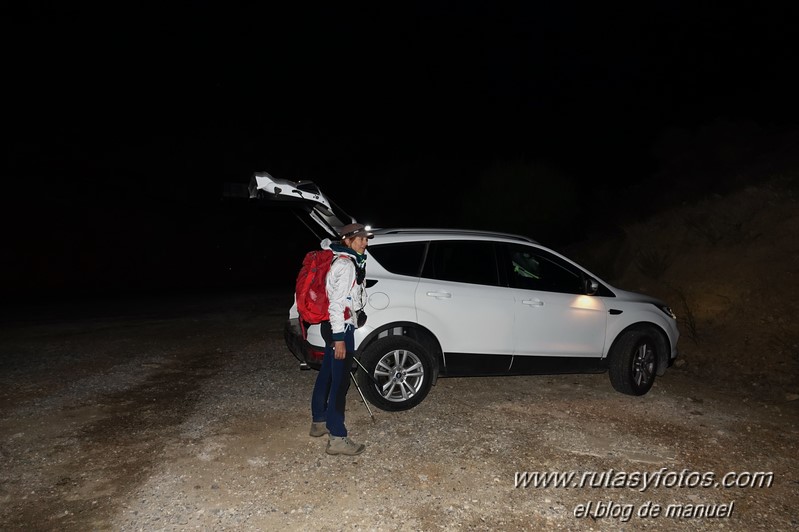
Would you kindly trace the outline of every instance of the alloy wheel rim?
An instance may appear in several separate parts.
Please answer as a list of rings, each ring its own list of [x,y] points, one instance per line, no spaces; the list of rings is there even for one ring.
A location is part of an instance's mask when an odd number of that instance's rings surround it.
[[[639,345],[633,358],[633,379],[637,386],[642,386],[650,381],[654,373],[654,352],[647,342]]]
[[[373,375],[377,383],[376,387],[381,396],[385,399],[392,402],[404,402],[415,396],[421,388],[424,382],[424,367],[418,356],[411,351],[403,349],[397,349],[384,354],[376,365]]]

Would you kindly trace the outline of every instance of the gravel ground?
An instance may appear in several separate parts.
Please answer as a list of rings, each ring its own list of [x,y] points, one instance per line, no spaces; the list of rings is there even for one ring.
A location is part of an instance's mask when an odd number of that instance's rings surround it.
[[[316,372],[302,372],[282,341],[282,329],[290,294],[238,294],[15,309],[0,322],[0,462],[0,530],[44,530],[428,530],[794,530],[799,528],[799,469],[796,458],[797,404],[796,400],[772,401],[701,380],[673,367],[645,397],[634,398],[615,393],[605,375],[583,375],[441,379],[421,405],[409,412],[389,413],[373,408],[374,422],[352,387],[346,418],[352,438],[368,446],[357,458],[325,455],[325,438],[309,438],[309,398]],[[613,485],[625,473],[672,473],[672,479],[685,470],[683,479],[697,473],[774,472],[769,487],[649,487]],[[593,482],[606,487],[515,487],[516,472],[606,472]],[[642,516],[648,508],[672,505],[725,505],[728,517]],[[589,516],[580,516],[581,506],[590,504]]]

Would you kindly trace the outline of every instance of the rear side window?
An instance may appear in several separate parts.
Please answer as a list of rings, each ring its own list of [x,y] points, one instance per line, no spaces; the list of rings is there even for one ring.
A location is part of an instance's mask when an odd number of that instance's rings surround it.
[[[493,242],[483,241],[459,241],[432,241],[423,272],[423,277],[433,279],[483,285],[498,286],[498,272]]]
[[[373,256],[381,266],[391,273],[418,277],[420,271],[426,245],[426,242],[413,242],[409,243],[400,243],[376,245],[367,247],[367,255]],[[367,261],[367,272],[368,270],[368,259]]]

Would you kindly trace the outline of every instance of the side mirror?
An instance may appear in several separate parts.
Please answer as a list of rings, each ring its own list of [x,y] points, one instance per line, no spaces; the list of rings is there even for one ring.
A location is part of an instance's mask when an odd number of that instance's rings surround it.
[[[592,278],[585,278],[583,281],[583,290],[586,295],[594,295],[598,291],[599,287],[599,282]]]

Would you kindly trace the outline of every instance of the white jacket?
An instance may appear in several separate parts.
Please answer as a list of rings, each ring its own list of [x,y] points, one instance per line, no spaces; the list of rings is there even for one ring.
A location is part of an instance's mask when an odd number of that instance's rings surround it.
[[[357,327],[355,311],[362,309],[365,303],[365,295],[364,285],[356,284],[356,267],[351,254],[344,252],[338,252],[333,250],[334,258],[326,279],[326,288],[329,301],[329,309],[330,323],[334,340],[344,340],[345,325],[350,323],[353,327]],[[330,249],[330,240],[326,239],[321,242],[322,249]],[[347,313],[349,318],[345,319],[345,309],[349,309]]]

